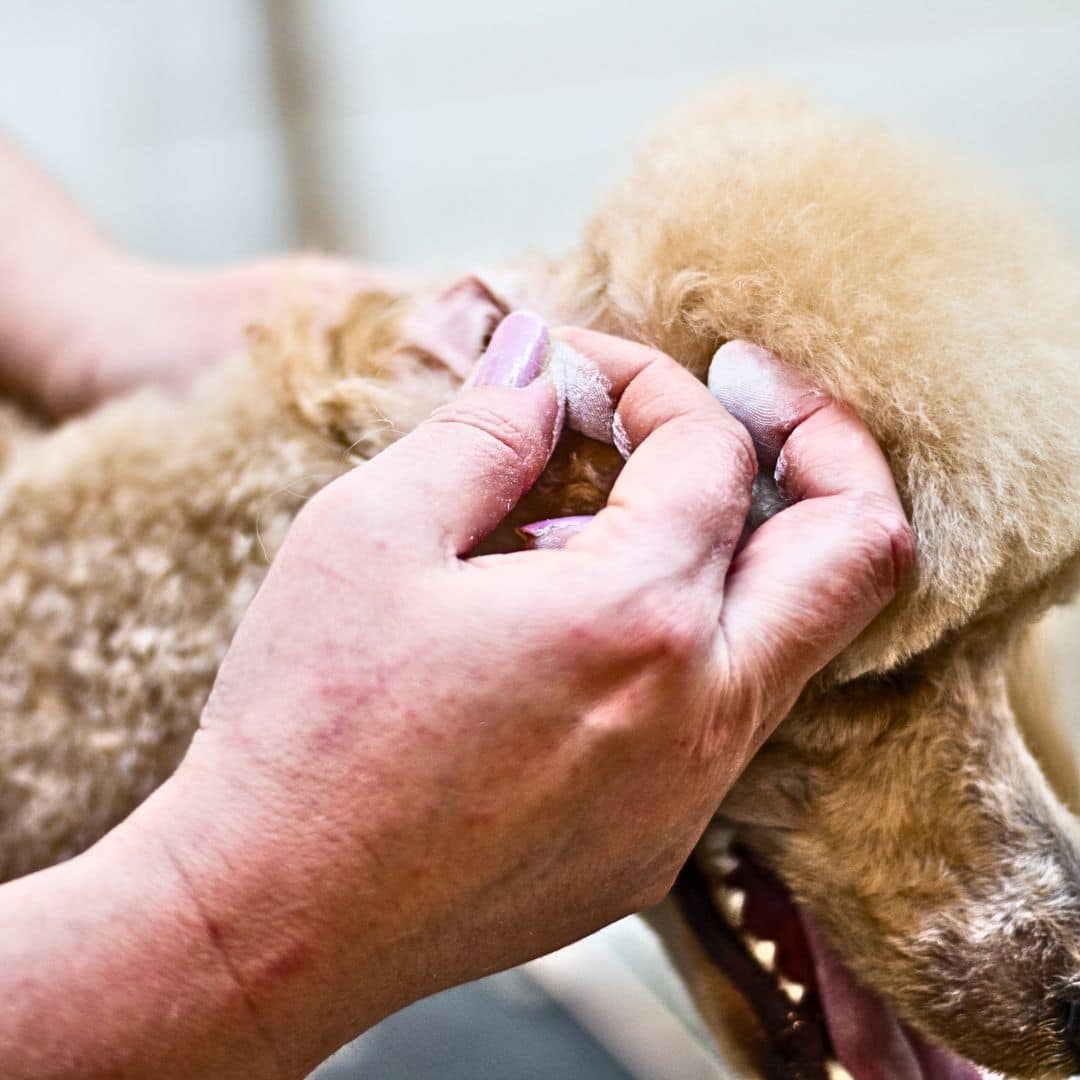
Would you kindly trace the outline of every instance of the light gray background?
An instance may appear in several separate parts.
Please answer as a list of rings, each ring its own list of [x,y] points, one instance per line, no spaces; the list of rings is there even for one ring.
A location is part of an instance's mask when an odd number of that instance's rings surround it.
[[[623,162],[635,134],[686,93],[724,72],[759,71],[818,88],[833,100],[942,139],[975,157],[1007,169],[1080,236],[1080,5],[1072,0],[910,0],[902,5],[886,0],[663,0],[551,0],[529,4],[499,0],[0,0],[0,122],[70,185],[119,238],[148,252],[186,259],[227,258],[306,242],[395,262],[447,266],[539,248],[555,252],[571,241],[597,193]]]

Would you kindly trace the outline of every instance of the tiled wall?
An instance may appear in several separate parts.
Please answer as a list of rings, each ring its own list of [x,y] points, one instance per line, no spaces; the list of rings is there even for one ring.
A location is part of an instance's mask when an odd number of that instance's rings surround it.
[[[445,265],[539,248],[556,251],[571,240],[598,191],[624,159],[634,134],[680,96],[721,72],[757,69],[817,87],[833,99],[934,136],[1011,171],[1080,237],[1080,8],[1071,0],[982,1],[784,0],[546,0],[542,5],[485,0],[0,0],[0,123],[46,162],[123,240],[153,252],[185,259],[222,258],[306,242],[399,262]]]

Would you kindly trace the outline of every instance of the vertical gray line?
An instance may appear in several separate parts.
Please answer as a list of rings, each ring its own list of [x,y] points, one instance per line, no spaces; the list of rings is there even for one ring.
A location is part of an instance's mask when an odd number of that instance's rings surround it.
[[[313,27],[312,7],[301,0],[261,0],[266,41],[267,64],[280,127],[284,169],[290,198],[294,242],[301,247],[334,250],[340,245],[343,230],[332,193],[333,185],[329,182],[327,155],[319,124],[321,99],[320,64],[317,35]]]

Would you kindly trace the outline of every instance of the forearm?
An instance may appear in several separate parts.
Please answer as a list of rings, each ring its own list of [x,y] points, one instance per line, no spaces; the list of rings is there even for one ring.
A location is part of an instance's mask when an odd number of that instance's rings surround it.
[[[141,257],[110,244],[74,202],[0,138],[0,393],[14,391],[58,417],[81,410],[146,382],[172,387],[190,380],[244,346],[244,327],[261,318],[284,292],[302,281],[306,290],[335,317],[356,292],[409,288],[411,279],[377,268],[321,256],[268,258],[218,267],[190,268]]]
[[[378,947],[381,904],[364,904],[364,919],[372,933],[361,943],[329,908],[334,886],[292,854],[289,838],[269,819],[252,820],[239,793],[204,773],[193,787],[184,774],[166,783],[125,822],[79,858],[0,887],[0,1075],[28,1078],[153,1077],[302,1077],[340,1045],[419,994],[402,992],[403,968],[426,963],[425,950],[398,936],[392,948]],[[295,820],[286,831],[297,836],[303,827]]]
[[[82,857],[0,887],[0,1075],[30,1078],[71,1077],[276,1076],[274,1060],[243,993],[223,962],[209,928],[190,900],[182,880],[166,854],[145,843],[137,832],[121,827]]]
[[[22,156],[14,146],[0,138],[0,298],[0,385],[38,397],[49,380],[48,360],[69,345],[67,339],[77,315],[78,296],[71,282],[94,273],[93,266],[109,258],[109,247],[93,222],[50,178]]]

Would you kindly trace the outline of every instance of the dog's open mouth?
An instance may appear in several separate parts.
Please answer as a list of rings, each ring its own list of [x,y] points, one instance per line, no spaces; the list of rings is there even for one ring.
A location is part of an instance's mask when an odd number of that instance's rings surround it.
[[[743,847],[732,841],[730,829],[715,824],[680,875],[674,893],[682,913],[711,959],[738,988],[757,1017],[764,1036],[760,1062],[766,1080],[880,1080],[974,1080],[983,1075],[977,1067],[928,1042],[900,1022],[882,1000],[860,984],[822,938],[808,914],[799,907],[782,883]]]

